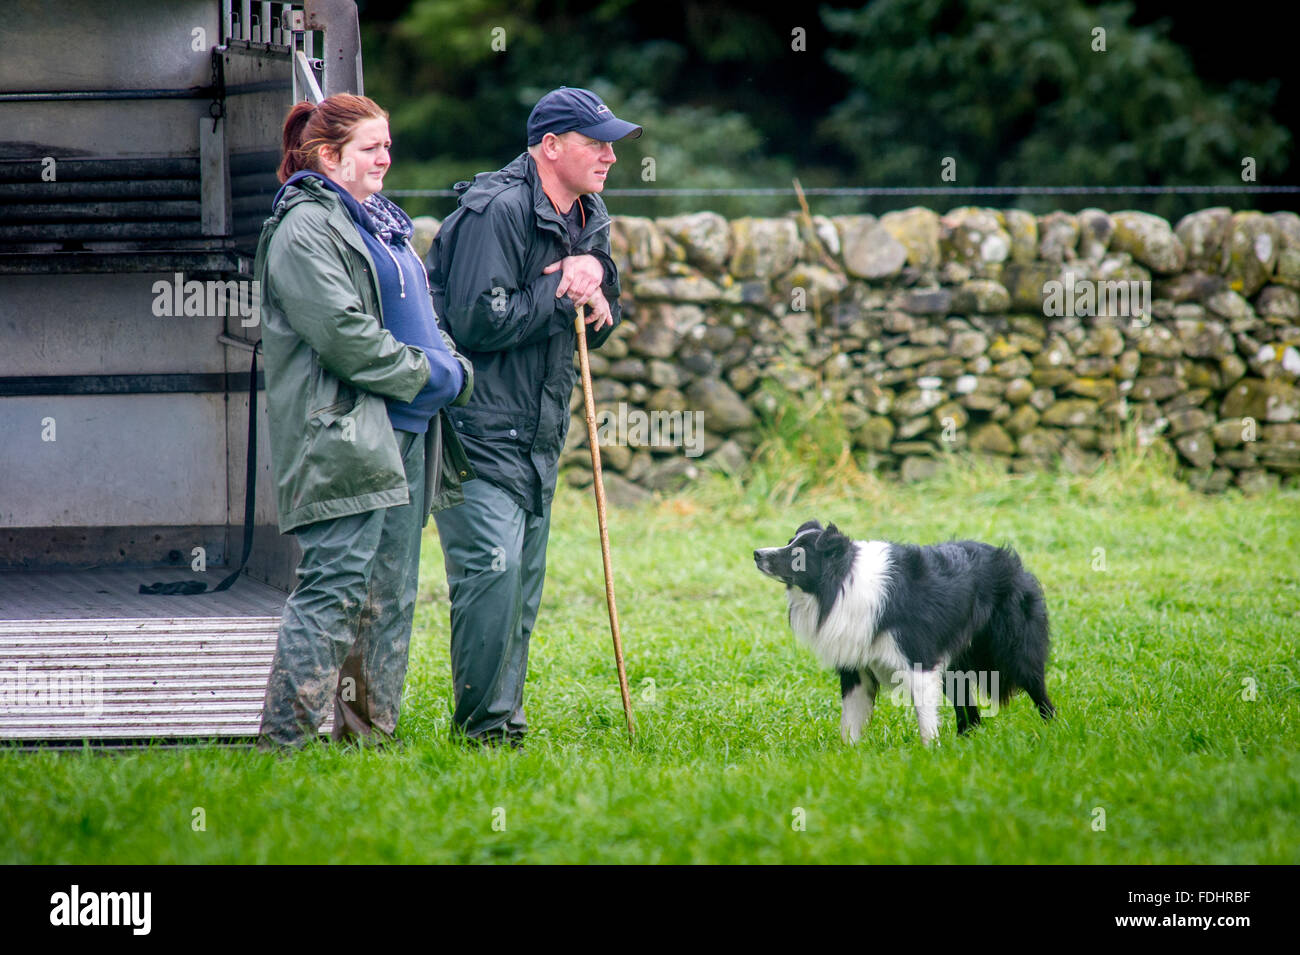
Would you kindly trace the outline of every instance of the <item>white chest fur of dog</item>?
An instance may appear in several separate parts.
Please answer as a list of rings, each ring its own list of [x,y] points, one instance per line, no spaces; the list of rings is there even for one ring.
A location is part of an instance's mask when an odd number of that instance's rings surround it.
[[[887,599],[890,563],[889,543],[881,541],[855,541],[856,554],[851,571],[824,622],[819,625],[821,606],[817,597],[794,587],[787,587],[790,625],[796,636],[810,647],[825,666],[836,670],[869,669],[887,680],[897,670],[907,669],[909,665],[889,633],[878,631],[877,626]]]
[[[811,648],[825,666],[839,671],[857,670],[862,681],[842,701],[841,733],[845,741],[856,744],[873,711],[876,693],[880,683],[890,687],[905,685],[916,712],[921,736],[925,743],[938,740],[938,708],[942,693],[943,664],[927,672],[913,666],[900,649],[892,632],[877,627],[889,594],[890,544],[883,541],[854,541],[856,552],[851,570],[824,621],[819,625],[821,606],[817,597],[795,587],[787,587],[790,625],[796,636]]]

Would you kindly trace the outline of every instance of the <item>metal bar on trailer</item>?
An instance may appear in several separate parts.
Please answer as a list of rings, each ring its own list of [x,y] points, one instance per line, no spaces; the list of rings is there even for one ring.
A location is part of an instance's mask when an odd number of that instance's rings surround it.
[[[309,61],[309,55],[300,50],[295,53],[295,72],[300,76],[308,98],[314,103],[320,103],[324,97]],[[306,34],[310,38],[310,33]]]

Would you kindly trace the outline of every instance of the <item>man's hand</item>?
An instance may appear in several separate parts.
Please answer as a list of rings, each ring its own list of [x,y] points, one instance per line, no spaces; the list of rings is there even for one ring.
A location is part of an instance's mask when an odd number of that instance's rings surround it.
[[[593,297],[593,293],[600,294],[601,285],[604,279],[604,269],[599,259],[591,255],[583,254],[564,258],[543,269],[543,274],[549,274],[562,269],[563,274],[556,293],[557,298],[568,294],[576,305],[588,304]]]
[[[585,321],[590,326],[592,332],[597,332],[605,325],[614,325],[610,307],[602,291],[598,287],[586,304],[587,308],[585,315]]]

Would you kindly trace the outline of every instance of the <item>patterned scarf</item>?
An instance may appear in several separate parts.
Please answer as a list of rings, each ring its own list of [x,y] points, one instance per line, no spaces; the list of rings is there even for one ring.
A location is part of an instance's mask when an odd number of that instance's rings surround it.
[[[375,224],[375,233],[382,241],[391,246],[406,240],[413,234],[413,228],[408,217],[400,207],[379,193],[374,193],[364,201],[363,206]]]

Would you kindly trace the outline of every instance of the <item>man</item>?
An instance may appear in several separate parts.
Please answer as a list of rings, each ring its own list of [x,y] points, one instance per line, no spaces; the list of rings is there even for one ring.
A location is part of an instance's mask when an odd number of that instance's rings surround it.
[[[589,348],[604,343],[620,319],[618,271],[609,256],[609,217],[599,193],[615,160],[613,141],[640,134],[642,128],[616,118],[602,100],[587,90],[563,87],[543,96],[526,123],[528,150],[504,168],[457,185],[460,206],[445,220],[426,261],[437,315],[459,350],[473,362],[475,387],[469,403],[450,414],[479,479],[465,483],[465,503],[434,515],[443,549],[451,603],[451,652],[455,702],[453,728],[479,743],[520,745],[527,728],[522,701],[529,643],[542,593],[551,501],[569,422],[569,400],[575,382],[576,306],[585,304]]]

